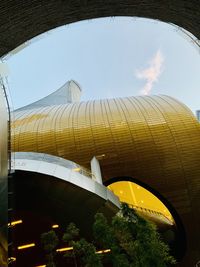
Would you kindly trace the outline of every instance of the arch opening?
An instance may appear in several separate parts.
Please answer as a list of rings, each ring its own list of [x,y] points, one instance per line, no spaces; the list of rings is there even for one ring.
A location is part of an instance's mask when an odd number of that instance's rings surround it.
[[[160,193],[148,185],[138,180],[131,177],[116,177],[110,179],[105,182],[105,185],[115,194],[119,197],[120,201],[128,204],[131,208],[135,209],[138,214],[156,225],[159,232],[164,241],[169,245],[172,254],[179,263],[184,256],[186,251],[186,236],[184,227],[180,218],[178,214],[175,209],[167,199],[163,197]]]
[[[34,3],[34,9],[29,0],[21,6],[17,2],[17,6],[12,3],[12,8],[7,5],[7,1],[2,1],[2,11],[6,6],[6,10],[12,10],[9,12],[4,12],[1,17],[2,21],[0,28],[2,44],[0,47],[0,52],[2,56],[6,51],[10,51],[15,47],[20,44],[38,34],[64,24],[73,22],[87,18],[91,18],[92,16],[87,13],[95,10],[93,17],[98,17],[103,13],[108,16],[118,14],[122,15],[126,13],[135,14],[134,10],[136,9],[136,13],[140,15],[146,14],[147,17],[151,17],[148,12],[153,12],[157,18],[162,20],[162,18],[157,17],[157,13],[162,15],[165,21],[170,21],[194,33],[194,35],[200,39],[199,20],[200,11],[193,1],[185,3],[185,1],[177,3],[177,1],[170,3],[167,2],[160,7],[154,0],[148,7],[148,4],[140,6],[139,2],[135,1],[132,7],[128,8],[128,1],[119,4],[112,0],[107,7],[104,1],[98,4],[94,2],[93,9],[86,0],[82,6],[77,3],[73,6],[72,2],[66,2],[67,4],[62,3],[62,12],[59,12],[60,6],[54,1],[57,6],[53,6],[53,1],[44,1],[43,4],[49,8],[44,8],[39,5]],[[52,10],[54,10],[54,16],[52,13],[52,18],[48,20]],[[31,28],[25,32],[25,30],[30,25],[36,29]],[[35,27],[35,21],[37,21],[37,27]],[[12,12],[14,9],[14,16],[12,16]],[[157,4],[159,8],[155,8]],[[34,13],[30,11],[33,9]],[[40,11],[42,15],[40,16]]]
[[[65,85],[67,81],[72,79],[79,83],[83,90],[80,100],[83,101],[93,99],[99,99],[130,96],[135,95],[153,94],[170,95],[180,100],[191,108],[195,112],[199,108],[197,100],[194,101],[192,95],[198,95],[198,91],[191,81],[195,81],[200,82],[198,72],[194,66],[200,67],[199,59],[196,59],[196,51],[187,40],[178,34],[170,24],[160,22],[156,22],[152,19],[139,19],[134,20],[130,17],[117,17],[112,20],[110,18],[102,19],[97,19],[91,22],[85,21],[74,23],[67,27],[58,28],[50,34],[43,36],[45,37],[30,45],[20,52],[18,48],[14,53],[18,51],[17,55],[5,58],[4,62],[5,74],[7,69],[7,76],[4,80],[7,90],[11,92],[12,105],[11,109],[17,109],[32,102],[37,101],[39,97],[44,97],[49,94],[54,90]],[[151,82],[150,87],[148,85],[150,80],[146,76],[142,78],[144,72],[147,72],[152,68],[156,74],[156,82]],[[171,50],[175,51],[179,46],[184,46],[180,53],[170,53]],[[35,76],[41,77],[39,79],[32,79],[33,71]],[[183,72],[192,73],[188,75],[178,75]],[[182,67],[177,64],[183,59]],[[29,88],[29,90],[22,92],[22,88]],[[176,88],[182,88],[183,94]],[[24,77],[24,69],[26,69],[26,77]],[[151,46],[147,45],[151,39]],[[174,67],[177,75],[174,76]]]

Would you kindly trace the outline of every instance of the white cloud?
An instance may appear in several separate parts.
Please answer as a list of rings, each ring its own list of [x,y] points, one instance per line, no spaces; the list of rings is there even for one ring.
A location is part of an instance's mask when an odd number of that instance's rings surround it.
[[[154,83],[157,82],[163,70],[164,57],[163,56],[160,50],[159,49],[149,63],[149,67],[146,68],[141,70],[137,70],[136,72],[136,76],[137,78],[146,80],[146,82],[140,93],[144,95],[148,95],[151,93]]]

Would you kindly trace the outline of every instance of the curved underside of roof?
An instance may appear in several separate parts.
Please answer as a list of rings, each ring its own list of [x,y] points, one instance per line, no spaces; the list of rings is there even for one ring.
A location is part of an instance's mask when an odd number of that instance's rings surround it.
[[[95,215],[97,210],[105,215],[109,219],[119,211],[120,204],[118,198],[109,190],[103,185],[98,183],[85,175],[74,170],[75,163],[70,162],[53,156],[35,153],[15,153],[13,180],[13,186],[15,189],[15,212],[13,217],[21,220],[21,226],[15,227],[12,232],[12,246],[14,251],[14,255],[17,260],[17,266],[38,266],[39,262],[44,260],[45,256],[40,244],[40,240],[41,234],[50,230],[55,223],[62,232],[70,222],[74,222],[76,225],[85,236],[84,237],[91,237],[91,229]],[[20,245],[29,243],[31,240],[35,245],[34,250],[30,251],[30,254],[22,253],[17,249]],[[163,223],[160,219],[160,224],[163,225]]]
[[[76,167],[76,164],[60,158],[50,155],[39,153],[24,153],[18,152],[20,153],[15,153],[14,167],[15,171],[20,171],[26,173],[30,176],[35,174],[39,176],[44,176],[53,177],[50,179],[57,179],[61,181],[65,181],[66,183],[71,185],[71,187],[75,187],[79,193],[76,200],[80,197],[80,192],[84,192],[85,195],[95,195],[96,198],[101,198],[103,201],[111,203],[116,212],[119,210],[120,204],[118,197],[103,185],[98,183],[90,177],[76,171],[74,171],[74,167]],[[70,192],[63,192],[67,200],[64,200],[65,204],[70,198],[73,199],[73,195],[70,196]],[[46,194],[46,198],[48,195],[43,185],[43,187],[43,194]],[[17,196],[24,202],[24,200],[21,196],[22,193]],[[31,200],[33,203],[36,199],[33,197]],[[25,189],[22,185],[22,191]],[[56,199],[52,196],[54,202]],[[30,183],[26,180],[26,184]],[[67,205],[65,207],[67,210]],[[43,183],[41,180],[41,184]],[[30,189],[32,185],[31,183]],[[54,212],[52,209],[52,213]],[[30,194],[30,192],[27,193]]]
[[[114,0],[104,1],[106,0],[99,1],[95,0],[91,1],[81,1],[77,0],[65,1],[43,0],[42,2],[29,0],[23,1],[12,1],[2,0],[0,4],[0,37],[1,41],[0,46],[0,56],[4,55],[20,45],[38,35],[57,27],[79,21],[103,17],[118,16],[132,16],[149,18],[158,20],[169,23],[175,24],[187,30],[200,39],[200,9],[198,0],[187,1],[185,0],[173,0],[161,1],[153,0],[149,1],[145,0],[141,2],[140,0],[126,0],[122,1]]]

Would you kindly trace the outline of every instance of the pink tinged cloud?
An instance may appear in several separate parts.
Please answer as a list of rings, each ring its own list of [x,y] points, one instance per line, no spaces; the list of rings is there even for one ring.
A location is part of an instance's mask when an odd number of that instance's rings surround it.
[[[137,78],[146,80],[146,82],[140,93],[144,95],[148,95],[151,93],[154,83],[157,82],[163,70],[164,57],[163,56],[160,50],[159,49],[149,63],[149,67],[142,70],[137,70],[136,72],[136,76]]]

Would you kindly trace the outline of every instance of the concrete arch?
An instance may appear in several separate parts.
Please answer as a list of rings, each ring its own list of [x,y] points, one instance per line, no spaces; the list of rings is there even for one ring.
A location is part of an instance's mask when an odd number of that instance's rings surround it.
[[[92,1],[86,0],[81,1],[79,0],[59,0],[57,1],[53,0],[33,1],[29,0],[25,1],[12,1],[2,0],[0,4],[0,37],[1,41],[0,46],[0,56],[4,55],[18,46],[38,35],[57,27],[67,24],[83,20],[103,17],[116,16],[133,16],[150,18],[177,25],[192,33],[196,38],[200,39],[200,9],[198,0],[187,1],[185,0],[167,0],[163,1],[153,0],[132,0],[126,0],[122,1],[114,0],[105,1],[105,0],[100,1],[96,0]]]

